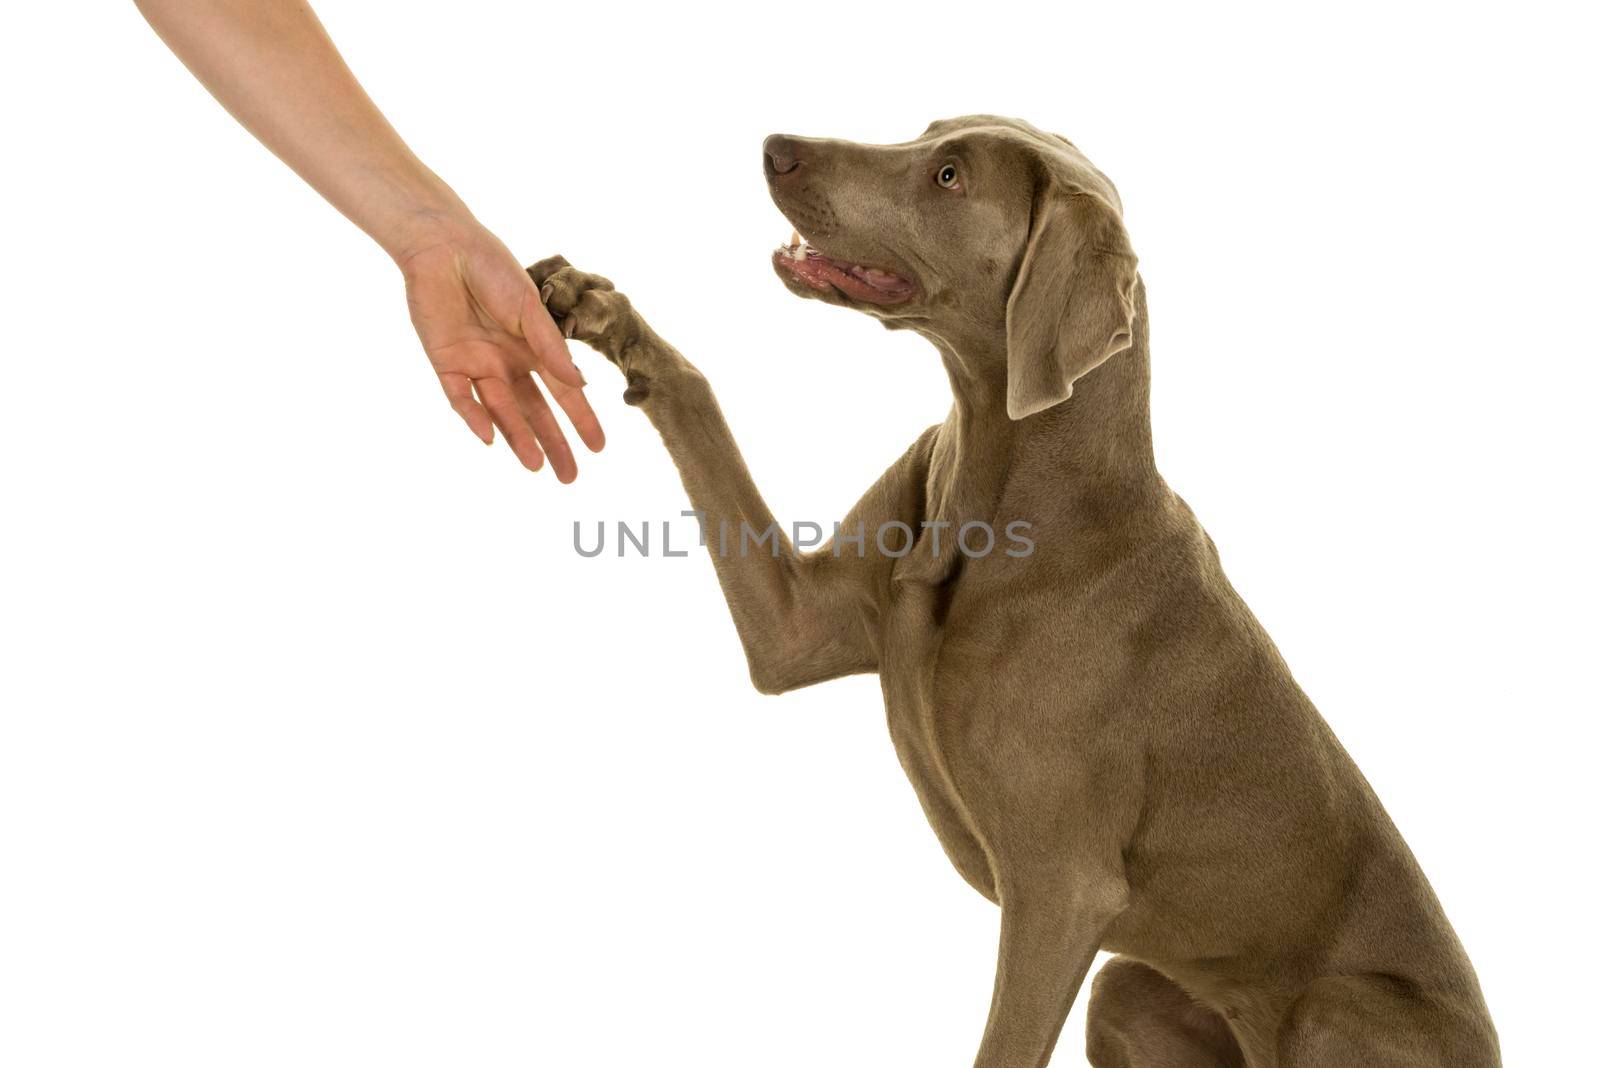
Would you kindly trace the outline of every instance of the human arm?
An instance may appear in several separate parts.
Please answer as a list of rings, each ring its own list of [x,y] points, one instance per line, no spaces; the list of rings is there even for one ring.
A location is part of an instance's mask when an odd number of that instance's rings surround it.
[[[415,156],[359,85],[309,5],[297,0],[135,0],[140,11],[177,56],[238,121],[386,251],[403,273],[412,321],[450,403],[477,436],[489,444],[497,425],[524,466],[537,471],[547,455],[560,481],[570,481],[577,473],[572,452],[534,376],[543,383],[591,451],[603,447],[603,433],[582,391],[583,380],[531,282],[511,252],[475,218],[456,194]]]

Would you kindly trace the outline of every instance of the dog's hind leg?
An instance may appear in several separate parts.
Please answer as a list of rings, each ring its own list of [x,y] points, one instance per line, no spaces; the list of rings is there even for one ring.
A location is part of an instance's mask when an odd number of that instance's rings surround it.
[[[1245,1062],[1241,1049],[1221,1015],[1196,1000],[1156,969],[1128,958],[1117,957],[1107,962],[1095,978],[1088,1006],[1087,1057],[1093,1068],[1243,1068]]]
[[[1497,1037],[1476,988],[1429,992],[1395,976],[1366,974],[1328,976],[1312,982],[1292,1005],[1278,1036],[1279,1068],[1343,1068],[1354,1065],[1363,1068],[1501,1068]]]
[[[625,401],[641,408],[660,432],[698,515],[703,535],[749,663],[752,681],[761,692],[774,693],[848,674],[877,670],[877,652],[869,624],[876,609],[876,591],[886,584],[893,560],[866,550],[875,530],[893,521],[918,528],[930,435],[925,435],[858,503],[841,526],[848,536],[860,526],[868,532],[856,548],[836,552],[830,545],[812,553],[799,553],[764,503],[706,380],[692,364],[658,336],[607,279],[577,270],[556,256],[527,269],[566,336],[583,341],[615,362],[628,379]]]

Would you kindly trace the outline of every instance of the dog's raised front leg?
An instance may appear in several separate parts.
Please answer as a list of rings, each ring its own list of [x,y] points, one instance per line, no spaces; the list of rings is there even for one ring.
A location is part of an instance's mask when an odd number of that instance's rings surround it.
[[[657,428],[678,469],[695,510],[749,664],[752,681],[763,693],[776,693],[843,675],[876,670],[878,660],[863,614],[872,612],[874,582],[887,580],[887,560],[873,553],[798,553],[773,518],[748,471],[705,378],[682,355],[661,339],[606,278],[576,270],[558,256],[528,268],[550,311],[567,336],[585,342],[617,364],[628,379],[624,400],[641,408]],[[860,501],[844,524],[848,532],[861,522],[869,532],[888,519],[900,519],[916,529],[922,491],[915,467],[923,451],[921,442]]]

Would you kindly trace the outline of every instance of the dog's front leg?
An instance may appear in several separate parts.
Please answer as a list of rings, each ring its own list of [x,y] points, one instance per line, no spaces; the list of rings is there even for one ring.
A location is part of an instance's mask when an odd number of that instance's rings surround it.
[[[573,269],[563,258],[553,257],[528,268],[552,315],[568,337],[583,341],[615,362],[628,379],[624,400],[641,408],[660,432],[699,516],[703,534],[749,663],[752,680],[761,692],[774,693],[848,674],[875,670],[878,662],[862,616],[879,561],[830,553],[800,554],[777,525],[747,469],[706,380],[683,356],[659,337],[606,278]],[[905,480],[887,476],[857,507],[857,513],[900,512]]]
[[[974,1068],[1045,1068],[1061,1029],[1109,924],[1123,907],[1120,891],[1091,892],[1087,886],[1044,893],[1042,884],[1034,883],[1028,892],[1001,889],[1002,911],[999,956],[990,1014]]]

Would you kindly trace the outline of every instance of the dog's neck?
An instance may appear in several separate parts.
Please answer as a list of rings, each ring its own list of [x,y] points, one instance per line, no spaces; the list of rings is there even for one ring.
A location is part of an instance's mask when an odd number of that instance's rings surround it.
[[[1159,482],[1154,460],[1150,416],[1150,364],[1148,311],[1142,278],[1135,286],[1135,313],[1131,345],[1076,381],[1071,398],[1015,425],[1024,446],[1018,459],[1030,458],[1057,471],[1065,490],[1074,494],[1121,496]]]
[[[1013,421],[1006,412],[1005,352],[1003,339],[992,336],[956,341],[930,337],[941,353],[951,382],[955,402],[940,432],[930,465],[925,510],[927,519],[952,523],[951,530],[977,519],[1001,529],[1012,519],[1027,519],[1052,540],[1083,535],[1088,527],[1101,527],[1134,502],[1156,499],[1163,485],[1154,463],[1149,411],[1150,369],[1147,307],[1142,279],[1136,288],[1136,312],[1132,345],[1077,381],[1070,399],[1028,418]]]

